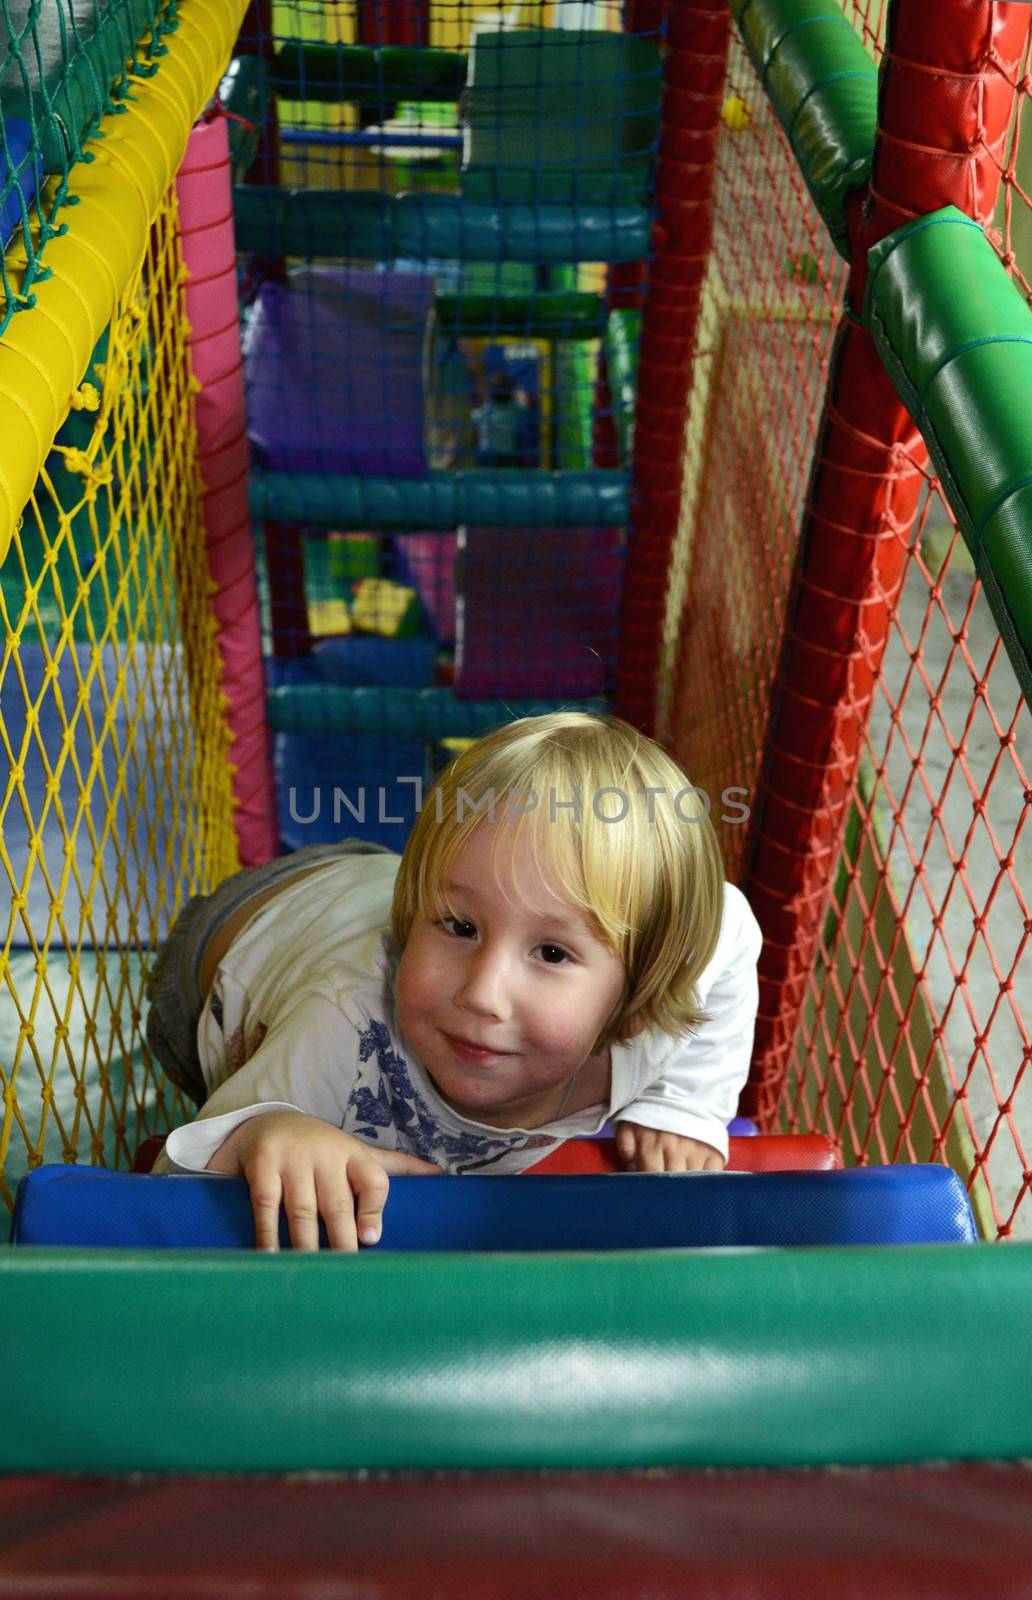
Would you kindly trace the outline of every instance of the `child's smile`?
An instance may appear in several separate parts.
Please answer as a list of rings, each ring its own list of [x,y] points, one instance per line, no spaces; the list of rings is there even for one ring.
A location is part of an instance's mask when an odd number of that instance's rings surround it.
[[[534,1127],[555,1119],[574,1074],[587,1064],[593,1088],[603,1083],[609,1051],[595,1052],[595,1044],[623,997],[625,977],[622,961],[598,935],[582,912],[568,902],[546,866],[535,864],[531,840],[504,825],[484,823],[476,829],[456,858],[446,890],[449,910],[437,919],[416,915],[399,966],[397,985],[398,1022],[403,1037],[430,1074],[441,1096],[466,1117],[500,1127]]]

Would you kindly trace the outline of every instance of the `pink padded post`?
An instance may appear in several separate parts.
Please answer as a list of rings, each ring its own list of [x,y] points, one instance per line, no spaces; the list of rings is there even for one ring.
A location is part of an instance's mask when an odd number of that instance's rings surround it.
[[[236,280],[236,263],[226,118],[217,116],[194,127],[177,180],[181,241],[188,274],[185,297],[192,368],[199,385],[195,411],[209,569],[214,587],[212,598],[231,734],[236,827],[241,864],[249,867],[271,859],[278,851],[275,792],[265,708],[258,597],[248,493],[249,464]]]

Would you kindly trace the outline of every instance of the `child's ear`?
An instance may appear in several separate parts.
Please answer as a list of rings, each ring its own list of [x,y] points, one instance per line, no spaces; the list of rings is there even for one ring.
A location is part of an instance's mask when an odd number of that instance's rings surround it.
[[[627,1040],[637,1037],[645,1030],[647,1024],[643,1015],[639,1012],[627,1018],[621,1031]]]

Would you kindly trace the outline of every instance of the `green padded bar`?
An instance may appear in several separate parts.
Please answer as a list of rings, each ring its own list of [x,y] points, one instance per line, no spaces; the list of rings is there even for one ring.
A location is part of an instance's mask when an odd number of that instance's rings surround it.
[[[470,55],[469,84],[462,101],[462,119],[468,133],[460,186],[467,200],[492,202],[552,200],[636,203],[648,197],[653,152],[657,142],[662,75],[658,39],[605,31],[538,28],[476,33]]]
[[[1028,421],[1032,392],[1032,314],[979,226],[952,206],[902,226],[870,251],[864,314],[884,364],[904,404],[922,432],[952,510],[972,556],[1026,698],[1032,698],[1032,434]]]
[[[265,116],[264,83],[264,63],[258,55],[244,55],[232,59],[219,85],[219,99],[229,115],[227,134],[229,143],[233,181],[242,181],[255,158],[259,143],[259,132]]]
[[[406,193],[394,197],[373,192],[309,189],[295,192],[273,187],[235,186],[234,209],[238,250],[276,256],[324,256],[376,261],[446,259],[473,261],[558,263],[578,261],[607,262],[640,260],[648,255],[651,227],[649,212],[644,207],[597,205],[496,205],[465,202],[457,196],[440,193]]]
[[[604,716],[611,709],[605,700],[460,700],[448,688],[356,687],[316,684],[272,689],[267,700],[268,726],[277,731],[313,734],[363,734],[422,738],[432,741],[448,738],[473,738],[516,719],[573,708]]]
[[[467,54],[431,48],[337,46],[294,42],[279,46],[268,74],[268,88],[286,99],[333,103],[352,101],[413,100],[447,101],[459,99],[466,85]]]
[[[751,59],[791,145],[808,188],[839,252],[849,260],[849,239],[844,203],[847,193],[866,184],[870,172],[877,113],[877,71],[858,34],[835,0],[731,0],[731,9]]]
[[[598,294],[545,290],[528,296],[504,295],[441,295],[434,301],[438,328],[443,332],[456,335],[499,335],[570,340],[589,340],[600,338],[605,318],[604,303]]]
[[[463,472],[437,472],[420,479],[260,472],[251,479],[250,502],[253,518],[342,531],[451,531],[463,525],[558,528],[624,526],[629,518],[629,486],[623,472],[598,470],[558,472],[512,468]]]
[[[46,174],[64,173],[79,154],[84,141],[111,104],[111,88],[122,78],[140,40],[158,16],[164,16],[169,7],[154,0],[115,0],[108,5],[99,0],[54,0],[41,5],[39,0],[6,0],[0,18],[0,60],[12,55],[15,40],[24,60],[28,83],[11,60],[3,80],[2,105],[4,118],[21,117],[34,126]]]
[[[626,463],[630,461],[637,387],[637,375],[640,345],[641,313],[635,310],[614,310],[608,318],[603,344],[609,386],[621,460]]]
[[[19,1248],[0,1253],[5,1356],[0,1470],[266,1472],[402,1469],[593,1469],[689,1466],[781,1468],[1032,1456],[1032,1388],[1027,1379],[1032,1303],[1032,1244],[970,1246],[509,1255],[368,1253],[359,1256],[104,1252]]]

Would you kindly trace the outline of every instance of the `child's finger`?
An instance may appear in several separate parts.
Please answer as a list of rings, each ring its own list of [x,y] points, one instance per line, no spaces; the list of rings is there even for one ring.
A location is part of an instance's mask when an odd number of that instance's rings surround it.
[[[296,1171],[289,1169],[283,1174],[283,1203],[287,1218],[292,1247],[299,1251],[317,1251],[319,1247],[318,1229],[319,1217],[314,1174],[309,1166],[303,1166]]]
[[[282,1183],[279,1171],[272,1165],[257,1161],[245,1168],[254,1220],[257,1250],[274,1251],[279,1250],[279,1229]]]
[[[348,1163],[348,1173],[355,1200],[355,1212],[359,1244],[367,1245],[374,1244],[380,1239],[383,1211],[389,1191],[389,1181],[386,1171],[378,1162],[369,1158],[359,1158]]]
[[[373,1152],[373,1158],[385,1172],[395,1175],[403,1174],[410,1175],[443,1175],[443,1169],[437,1165],[406,1153],[386,1150]]]
[[[616,1131],[616,1145],[618,1154],[625,1163],[635,1158],[636,1146],[636,1141],[633,1129],[628,1124],[618,1124]]]
[[[354,1253],[358,1248],[355,1217],[355,1198],[347,1181],[346,1172],[342,1164],[336,1164],[316,1174],[316,1192],[318,1211],[325,1225],[328,1243],[331,1249]]]
[[[636,1155],[637,1169],[641,1172],[662,1172],[665,1168],[665,1163],[662,1145],[657,1141],[653,1140],[649,1141],[643,1140],[638,1143]]]

